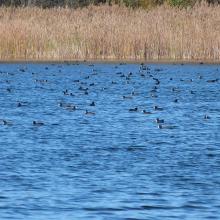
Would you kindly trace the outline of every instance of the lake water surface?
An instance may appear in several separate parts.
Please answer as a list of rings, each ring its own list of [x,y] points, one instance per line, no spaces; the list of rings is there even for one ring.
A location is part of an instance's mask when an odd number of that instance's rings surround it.
[[[33,219],[40,220],[65,219],[147,219],[151,220],[168,219],[220,219],[220,80],[220,65],[172,64],[147,64],[146,67],[139,64],[109,64],[67,63],[65,64],[0,64],[0,205],[0,219]],[[143,114],[143,109],[152,114]],[[156,123],[156,117],[162,123]],[[91,113],[85,115],[86,110]],[[154,105],[160,108],[155,110]]]

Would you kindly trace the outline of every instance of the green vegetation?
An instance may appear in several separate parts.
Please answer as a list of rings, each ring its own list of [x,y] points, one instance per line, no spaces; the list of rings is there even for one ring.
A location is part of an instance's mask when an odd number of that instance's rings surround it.
[[[0,6],[16,6],[14,7],[23,6],[37,6],[45,8],[54,7],[71,7],[75,8],[80,7],[87,6],[91,4],[93,5],[106,4],[112,5],[113,4],[125,5],[129,7],[136,8],[136,7],[149,8],[166,3],[167,4],[172,6],[185,7],[196,5],[194,4],[201,1],[202,0],[1,0],[0,2]],[[213,4],[219,4],[220,0],[206,0],[208,3]]]

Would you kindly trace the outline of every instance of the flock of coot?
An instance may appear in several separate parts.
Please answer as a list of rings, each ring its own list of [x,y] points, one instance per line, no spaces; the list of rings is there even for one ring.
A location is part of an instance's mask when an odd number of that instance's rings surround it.
[[[152,69],[147,65],[143,63],[140,64],[138,73],[130,72],[126,73],[122,72],[117,72],[118,65],[126,65],[125,63],[121,63],[114,66],[116,72],[117,78],[124,81],[126,87],[126,84],[132,84],[132,79],[134,74],[139,77],[143,80],[151,80],[154,84],[150,91],[150,95],[151,99],[156,98],[160,95],[158,92],[163,81],[155,74],[163,70],[158,68]],[[138,113],[148,115],[155,114],[155,123],[159,129],[173,129],[177,127],[176,125],[169,124],[165,118],[159,118],[156,113],[166,111],[163,106],[156,105],[151,107],[151,109],[142,109],[137,106],[133,106],[132,108],[128,108],[127,111],[131,113]],[[72,82],[78,89],[81,93],[81,95],[85,95],[86,100],[90,92],[91,88],[97,84],[95,80],[91,82],[91,80],[94,75],[98,75],[98,73],[94,70],[92,74],[87,75],[82,79],[77,79]],[[57,100],[57,105],[61,108],[69,111],[73,111],[82,110],[84,113],[84,115],[95,115],[100,113],[96,109],[96,102],[91,100],[90,104],[82,109],[75,104],[71,103],[66,103],[62,101]],[[135,92],[137,91],[130,91],[130,93],[126,95],[122,95],[121,100],[122,101],[133,99],[142,95]],[[77,94],[73,92],[68,88],[65,88],[62,92],[63,96],[75,97]],[[34,120],[32,122],[32,126],[43,126],[47,124],[47,122]],[[46,79],[35,79],[33,82],[46,85],[49,81]],[[1,119],[0,123],[5,126],[10,125],[14,123],[9,120]],[[29,104],[21,100],[19,100],[17,104],[17,108],[21,108]],[[13,93],[13,90],[10,86],[10,81],[6,80],[7,85],[6,92]],[[218,83],[219,79],[211,79],[205,81],[208,83]],[[19,70],[20,74],[28,72],[27,68],[20,68]],[[179,91],[180,92],[178,87],[172,87],[171,91],[174,93]],[[117,79],[116,78],[108,83],[113,84],[118,84]],[[204,114],[204,119],[206,120],[210,119],[210,115]],[[179,99],[175,98],[172,102],[177,104],[179,103]],[[50,64],[53,65],[58,65],[60,69],[60,74],[63,66],[59,64]],[[87,106],[93,107],[94,111],[89,111]],[[203,81],[203,76],[199,75],[198,79]],[[50,66],[45,67],[45,71],[49,71]],[[66,63],[66,65],[79,65],[78,63],[76,64]],[[94,67],[94,64],[88,64],[89,67]],[[189,94],[193,94],[195,93],[192,89]],[[194,79],[190,79],[189,82],[193,83]],[[180,79],[183,84],[186,80]],[[170,76],[169,80],[171,81],[174,79]],[[32,75],[36,75],[37,78],[37,73],[32,73]],[[0,73],[5,73],[4,71],[0,71]],[[104,90],[109,88],[103,88]]]

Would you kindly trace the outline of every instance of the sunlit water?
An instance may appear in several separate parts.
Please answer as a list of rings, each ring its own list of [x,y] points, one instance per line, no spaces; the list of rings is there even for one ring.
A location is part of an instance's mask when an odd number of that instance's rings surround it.
[[[218,65],[165,65],[147,64],[147,70],[139,64],[82,64],[0,64],[0,137],[0,219],[69,219],[147,219],[151,220],[164,219],[220,219],[220,82],[206,82],[219,78],[220,69]],[[158,128],[155,118],[163,119],[162,129]],[[41,122],[45,125],[33,125],[33,121]],[[155,105],[164,110],[159,111],[153,109]],[[87,110],[96,114],[92,115],[84,114]],[[153,114],[143,114],[142,110],[148,111]],[[138,111],[128,112],[136,106]],[[94,101],[96,106],[89,106]],[[77,109],[72,109],[73,104]]]

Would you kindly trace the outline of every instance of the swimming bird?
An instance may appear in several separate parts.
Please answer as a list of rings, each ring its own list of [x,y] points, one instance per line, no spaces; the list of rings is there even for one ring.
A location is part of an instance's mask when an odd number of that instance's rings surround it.
[[[153,69],[157,72],[162,71],[164,69],[158,68]]]
[[[18,70],[21,72],[25,72],[25,69],[21,68]]]
[[[64,105],[61,101],[60,103],[58,103],[59,108],[60,107],[64,107]]]
[[[12,125],[12,123],[3,119],[0,120],[2,123],[2,125]]]
[[[163,108],[156,106],[154,106],[154,110],[161,111],[163,110]]]
[[[159,92],[156,90],[158,89],[154,87],[150,92],[154,93]]]
[[[115,74],[120,75],[122,74],[122,72],[118,72]]]
[[[153,98],[157,98],[158,96],[154,94],[151,94],[152,99]]]
[[[67,103],[67,104],[61,102],[57,105],[60,107],[62,107],[68,110],[76,110],[77,109],[75,105]]]
[[[138,108],[137,107],[129,109],[129,112],[137,112],[138,110]]]
[[[131,95],[134,96],[138,95],[138,93],[133,91],[132,90]]]
[[[22,107],[22,104],[19,102],[17,105],[17,107]]]
[[[204,115],[204,119],[210,119],[210,116],[206,115]]]
[[[95,115],[95,112],[89,112],[87,109],[85,113],[87,115]]]
[[[213,83],[218,82],[219,79],[216,79],[212,80],[207,80],[208,83]]]
[[[63,94],[65,95],[69,95],[67,88],[64,92],[63,90]]]
[[[141,70],[146,70],[148,68],[143,64],[145,63],[141,63],[140,71]]]
[[[172,92],[178,91],[177,88],[173,87],[172,90]]]
[[[155,122],[156,120],[156,123],[160,124],[165,122],[164,121],[163,119],[162,119],[156,118]]]
[[[66,110],[75,111],[77,109],[76,106],[72,105],[74,106],[69,106],[65,107]]]
[[[95,102],[94,101],[89,105],[91,106],[95,106]]]
[[[123,99],[132,99],[134,97],[128,96],[123,96]]]
[[[144,113],[142,114],[153,114],[150,112],[145,110],[141,111]]]
[[[157,82],[154,84],[159,85],[160,83],[159,79],[155,78],[152,78]]]
[[[79,90],[86,91],[88,90],[88,88],[84,88],[81,86],[80,85]]]
[[[33,125],[38,126],[43,126],[45,124],[43,122],[37,121],[33,121]]]
[[[2,120],[3,124],[4,125],[8,125],[8,122],[6,120]]]

